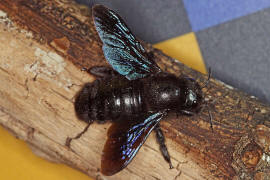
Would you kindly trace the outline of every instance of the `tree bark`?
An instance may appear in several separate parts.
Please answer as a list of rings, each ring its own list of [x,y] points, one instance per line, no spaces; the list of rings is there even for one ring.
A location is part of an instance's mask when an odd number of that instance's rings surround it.
[[[189,117],[171,114],[160,123],[167,139],[167,145],[175,168],[170,170],[168,165],[162,157],[154,137],[150,135],[148,139],[130,165],[118,174],[110,177],[103,176],[100,172],[100,164],[101,154],[106,138],[106,132],[110,124],[92,124],[88,130],[78,139],[71,141],[70,149],[65,146],[66,139],[78,135],[87,125],[76,118],[73,105],[74,97],[84,83],[93,81],[94,77],[81,70],[83,68],[87,69],[93,66],[106,64],[101,47],[102,45],[95,31],[89,9],[66,0],[45,1],[31,0],[0,0],[0,124],[4,127],[29,144],[36,154],[55,162],[65,163],[97,179],[148,179],[263,179],[270,175],[270,106],[260,102],[254,97],[246,94],[217,80],[211,79],[208,88],[204,89],[205,98],[213,120],[213,133],[209,125],[210,116],[206,107],[198,115]],[[179,75],[183,74],[193,77],[203,84],[207,77],[166,56],[148,44],[143,43],[148,51],[153,54],[158,64],[166,71]]]

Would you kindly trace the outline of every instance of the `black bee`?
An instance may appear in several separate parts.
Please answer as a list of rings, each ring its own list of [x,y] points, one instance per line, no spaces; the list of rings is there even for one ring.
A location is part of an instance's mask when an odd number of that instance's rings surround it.
[[[113,68],[103,66],[90,68],[89,72],[98,78],[92,83],[87,83],[78,94],[75,101],[75,110],[78,118],[90,124],[95,121],[101,124],[111,119],[113,123],[108,132],[108,138],[103,151],[101,163],[101,172],[105,175],[112,175],[118,172],[124,168],[129,164],[145,141],[152,130],[155,130],[158,143],[163,156],[172,169],[170,157],[165,144],[165,139],[159,124],[160,120],[166,116],[168,112],[174,112],[188,115],[192,115],[200,111],[203,99],[201,87],[194,79],[187,77],[176,77],[175,75],[163,72],[147,53],[140,43],[131,32],[120,16],[113,11],[101,5],[95,5],[92,9],[92,13],[96,29],[103,44],[103,51],[106,59]]]

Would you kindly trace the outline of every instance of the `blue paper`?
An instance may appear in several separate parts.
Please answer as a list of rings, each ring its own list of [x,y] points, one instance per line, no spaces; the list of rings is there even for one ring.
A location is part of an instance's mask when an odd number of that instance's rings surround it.
[[[243,16],[260,10],[265,8],[270,7],[270,0],[183,0],[186,9],[188,14],[192,29],[194,32],[202,30],[215,25]]]

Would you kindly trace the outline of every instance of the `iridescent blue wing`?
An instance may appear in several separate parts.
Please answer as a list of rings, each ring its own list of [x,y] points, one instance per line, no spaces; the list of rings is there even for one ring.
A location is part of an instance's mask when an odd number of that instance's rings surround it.
[[[104,147],[102,156],[101,167],[101,172],[105,175],[109,176],[114,174],[118,172],[127,166],[135,156],[138,151],[147,138],[148,136],[155,127],[166,114],[166,112],[164,111],[153,114],[149,116],[144,115],[143,117],[140,116],[132,118],[123,118],[115,123],[114,122],[108,131],[108,138]]]
[[[118,73],[125,76],[128,80],[133,80],[147,76],[147,75],[156,73],[161,71],[160,69],[154,61],[148,57],[147,53],[140,43],[131,32],[120,16],[113,11],[101,5],[95,5],[92,10],[93,17],[96,29],[103,44],[103,49],[104,55],[107,60]]]

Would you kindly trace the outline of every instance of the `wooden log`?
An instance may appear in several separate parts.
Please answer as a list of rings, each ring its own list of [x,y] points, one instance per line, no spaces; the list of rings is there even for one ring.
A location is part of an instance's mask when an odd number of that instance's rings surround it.
[[[161,124],[166,136],[168,148],[175,168],[170,170],[159,152],[159,148],[152,134],[148,139],[130,165],[122,171],[114,176],[106,177],[100,173],[100,159],[109,123],[102,125],[94,124],[79,138],[71,142],[71,149],[65,146],[66,139],[78,135],[87,125],[76,118],[73,105],[74,97],[84,83],[93,81],[95,78],[80,69],[106,64],[101,48],[101,43],[93,26],[90,10],[84,7],[76,5],[73,1],[61,0],[50,1],[26,0],[1,0],[0,6],[0,124],[19,138],[23,139],[33,148],[35,153],[52,161],[67,164],[97,179],[170,179],[263,179],[270,175],[270,106],[258,101],[255,97],[247,95],[219,81],[211,79],[208,89],[204,89],[205,98],[213,118],[214,132],[209,127],[209,115],[206,107],[199,115],[190,117],[170,115]],[[144,43],[148,51],[154,55],[157,62],[165,70],[177,75],[185,74],[197,79],[201,84],[207,80],[205,76],[188,68],[182,64],[166,56],[159,51]]]

